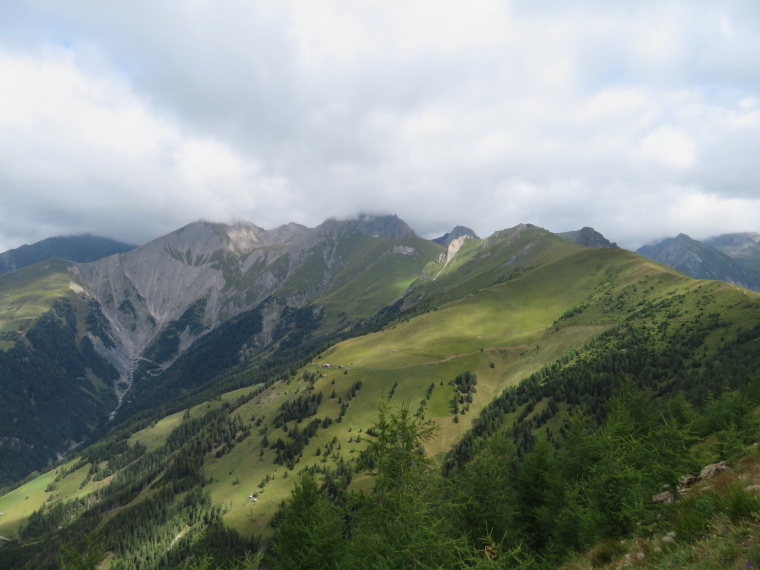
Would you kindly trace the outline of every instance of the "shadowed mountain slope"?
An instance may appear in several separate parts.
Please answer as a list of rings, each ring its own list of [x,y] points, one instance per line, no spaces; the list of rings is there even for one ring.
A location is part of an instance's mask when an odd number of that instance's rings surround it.
[[[717,248],[693,239],[683,233],[674,238],[667,238],[654,244],[644,246],[637,250],[640,254],[678,270],[689,276],[699,279],[712,279],[735,283],[749,289],[760,291],[760,272],[738,259],[733,258]]]
[[[77,262],[90,262],[115,254],[127,252],[137,247],[108,238],[86,234],[84,235],[48,238],[30,245],[24,245],[0,254],[0,274],[12,271],[55,257]]]

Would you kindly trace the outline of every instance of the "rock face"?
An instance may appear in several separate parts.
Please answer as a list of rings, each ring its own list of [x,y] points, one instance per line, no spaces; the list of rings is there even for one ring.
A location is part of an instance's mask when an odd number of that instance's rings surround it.
[[[110,327],[109,337],[113,342],[96,342],[96,347],[121,373],[123,386],[129,387],[136,369],[139,374],[150,368],[152,375],[166,368],[198,338],[232,317],[255,307],[259,308],[264,318],[264,329],[254,343],[265,346],[284,309],[302,308],[331,287],[334,277],[351,262],[351,246],[375,237],[393,239],[417,239],[412,229],[396,216],[362,216],[355,220],[342,221],[330,219],[314,229],[292,223],[269,231],[247,222],[238,222],[231,225],[202,222],[193,223],[131,251],[89,263],[77,264],[71,271],[78,282],[85,284],[85,293],[97,302]],[[386,253],[378,250],[377,254],[419,255],[414,246],[396,243],[388,243]]]
[[[463,235],[451,241],[448,245],[444,267],[449,264],[461,248],[464,243],[466,239],[471,239],[468,235]]]
[[[19,269],[55,257],[77,262],[91,262],[114,254],[127,252],[137,247],[107,238],[89,235],[72,236],[48,238],[30,245],[25,245],[0,254],[0,274]]]
[[[647,245],[640,248],[637,253],[678,270],[685,274],[698,279],[710,279],[724,281],[736,284],[752,290],[760,291],[760,270],[755,270],[752,266],[730,256],[716,248],[693,239],[685,234],[680,234],[674,238],[666,238],[654,244]]]
[[[652,496],[652,502],[657,503],[665,503],[672,504],[674,501],[674,497],[672,493],[666,491]]]
[[[739,256],[760,256],[760,233],[754,232],[737,233],[725,234],[709,238],[703,241],[703,243],[720,250],[732,257]]]
[[[474,231],[464,226],[457,225],[454,229],[440,237],[430,240],[444,246],[448,247],[451,242],[462,237],[467,237],[476,239],[480,239]]]
[[[580,230],[558,233],[557,235],[566,239],[587,247],[597,248],[604,247],[617,247],[617,244],[608,240],[600,233],[590,227],[584,227]]]

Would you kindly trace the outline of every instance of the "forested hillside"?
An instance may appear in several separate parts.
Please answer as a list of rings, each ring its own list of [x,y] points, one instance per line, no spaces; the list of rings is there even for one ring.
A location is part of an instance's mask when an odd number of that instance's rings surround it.
[[[671,560],[718,532],[721,519],[755,537],[760,500],[729,476],[739,475],[757,437],[756,407],[760,404],[760,296],[731,284],[694,280],[619,248],[588,249],[533,226],[520,226],[483,240],[467,239],[429,264],[401,300],[326,337],[310,327],[317,313],[307,306],[293,313],[285,335],[274,334],[271,352],[258,354],[244,366],[184,392],[181,378],[202,370],[203,357],[175,362],[174,398],[156,397],[163,405],[138,409],[86,448],[0,497],[1,565],[23,568],[51,568],[105,560],[106,568],[342,568],[557,567],[563,564],[623,564],[626,553],[635,564]],[[718,488],[678,492],[684,475],[699,475],[703,467],[724,460],[729,465]],[[223,352],[239,332],[234,322],[207,337],[208,359]],[[751,551],[739,540],[728,565],[748,562]],[[252,313],[239,323],[243,332],[261,326]],[[673,504],[651,500],[662,492],[679,498]],[[318,304],[338,303],[326,296]]]
[[[96,303],[81,299],[71,287],[72,282],[67,272],[69,264],[61,260],[51,260],[19,271],[0,276],[0,399],[3,412],[0,416],[0,484],[6,485],[25,477],[33,470],[45,467],[55,455],[88,438],[96,428],[105,424],[110,410],[116,406],[115,384],[119,377],[118,372],[95,350],[95,343],[100,341],[102,318]],[[43,286],[31,291],[29,283],[39,283],[38,274],[44,275]]]

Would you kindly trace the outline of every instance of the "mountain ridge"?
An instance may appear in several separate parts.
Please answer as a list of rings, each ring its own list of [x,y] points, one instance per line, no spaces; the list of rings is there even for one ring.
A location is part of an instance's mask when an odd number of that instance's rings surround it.
[[[338,506],[348,492],[370,490],[374,477],[355,461],[378,441],[378,403],[408,406],[409,418],[431,420],[439,431],[423,448],[456,482],[474,456],[489,449],[485,438],[500,435],[524,457],[538,439],[558,444],[571,427],[571,414],[583,408],[592,417],[604,417],[607,397],[628,382],[644,395],[687,392],[696,405],[743,386],[756,371],[760,325],[760,296],[722,282],[696,280],[621,248],[588,248],[533,225],[521,224],[479,240],[466,238],[450,256],[434,243],[420,278],[403,288],[403,294],[363,326],[339,329],[346,336],[325,336],[325,346],[314,345],[308,360],[284,360],[277,367],[269,356],[255,355],[245,365],[182,397],[183,384],[172,385],[176,397],[167,407],[147,409],[115,426],[105,438],[0,499],[0,533],[17,541],[6,552],[37,563],[38,552],[55,552],[59,526],[76,533],[87,522],[98,524],[115,562],[135,567],[177,566],[211,543],[209,520],[217,521],[226,532],[269,539],[275,531],[268,525],[300,473],[317,478]],[[420,247],[425,240],[387,241],[331,223],[319,244],[337,260],[346,258],[344,248],[353,247],[352,262],[333,275],[347,276],[397,258],[399,262],[419,259],[405,248]],[[295,332],[309,327],[317,316],[348,307],[329,297],[340,289],[283,313]],[[653,476],[636,490],[601,482],[597,490],[610,500],[635,491],[636,505],[651,505],[649,486],[659,489],[661,481]],[[200,343],[218,338],[225,330],[246,335],[262,309],[254,309],[209,332]],[[132,528],[145,509],[156,506],[154,519],[167,527],[143,527],[152,544],[131,542]],[[205,518],[171,518],[180,508],[205,496]],[[272,355],[288,339],[273,330]],[[713,378],[715,364],[731,374],[724,383]],[[222,534],[215,539],[232,551],[233,534]],[[494,465],[504,474],[513,464],[508,458]],[[374,275],[387,275],[389,264]],[[627,458],[611,454],[617,463]]]
[[[0,253],[0,274],[16,270],[55,257],[83,263],[95,260],[112,255],[129,251],[137,246],[120,242],[110,238],[85,234],[80,235],[52,237]]]
[[[673,238],[666,238],[655,243],[643,246],[636,251],[644,256],[674,268],[694,278],[719,280],[737,284],[751,290],[760,291],[760,270],[753,268],[751,264],[744,263],[741,258],[732,257],[720,249],[705,242],[700,242],[682,233]],[[712,243],[722,244],[721,237],[713,238]]]

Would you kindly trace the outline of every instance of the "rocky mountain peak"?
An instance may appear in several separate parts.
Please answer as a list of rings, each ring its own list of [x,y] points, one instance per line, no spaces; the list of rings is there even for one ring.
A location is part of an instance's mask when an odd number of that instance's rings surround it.
[[[590,227],[583,227],[582,229],[573,231],[557,233],[560,237],[587,247],[595,248],[604,247],[617,247],[617,244],[608,240],[600,233]]]
[[[760,271],[751,263],[752,259],[744,259],[739,256],[735,259],[720,249],[703,242],[698,241],[682,233],[674,238],[666,238],[656,243],[643,246],[637,252],[644,256],[674,268],[692,277],[700,279],[715,279],[738,284],[749,289],[760,290]]]
[[[457,225],[449,232],[437,238],[430,240],[443,246],[447,246],[454,240],[461,237],[466,236],[470,238],[479,239],[476,233],[471,229],[465,226]]]

